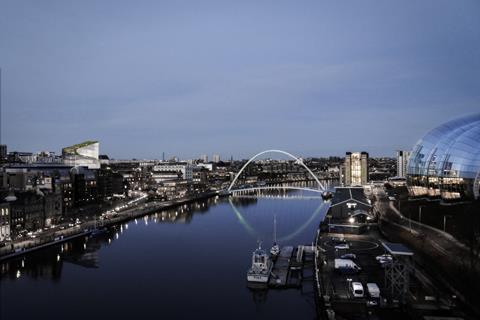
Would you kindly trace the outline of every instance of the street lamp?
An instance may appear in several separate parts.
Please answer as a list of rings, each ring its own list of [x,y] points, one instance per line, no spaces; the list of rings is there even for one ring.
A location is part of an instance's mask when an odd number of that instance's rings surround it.
[[[448,215],[444,215],[443,218],[443,231],[446,232],[446,224],[447,218],[451,218],[452,217]]]
[[[422,225],[422,208],[427,206],[423,205],[420,205],[419,207],[418,220],[419,225],[419,229],[421,229]]]
[[[412,233],[412,225],[411,214],[411,210],[409,210],[409,225],[410,233]]]
[[[423,205],[420,205],[419,208],[419,222],[421,225],[422,221],[421,223],[422,217],[422,208],[427,206]]]

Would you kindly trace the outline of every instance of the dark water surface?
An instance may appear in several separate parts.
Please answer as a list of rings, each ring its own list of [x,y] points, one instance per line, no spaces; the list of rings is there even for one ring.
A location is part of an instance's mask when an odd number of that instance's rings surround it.
[[[241,319],[261,319],[272,318],[315,319],[315,310],[312,282],[306,283],[303,289],[270,290],[266,293],[250,291],[246,286],[246,272],[250,265],[251,253],[256,246],[257,240],[262,240],[266,248],[271,247],[273,230],[273,215],[277,217],[277,236],[281,245],[309,244],[313,241],[317,226],[325,214],[327,207],[320,199],[301,200],[297,199],[212,199],[175,209],[161,212],[123,224],[100,236],[80,239],[39,251],[25,257],[22,268],[22,259],[11,260],[0,266],[2,273],[0,285],[0,319],[180,319],[191,317],[202,319],[234,318]]]

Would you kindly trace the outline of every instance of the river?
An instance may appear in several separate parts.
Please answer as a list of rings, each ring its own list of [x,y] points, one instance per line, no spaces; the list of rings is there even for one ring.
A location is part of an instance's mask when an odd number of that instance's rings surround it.
[[[305,282],[303,289],[252,291],[246,287],[246,272],[251,262],[251,254],[260,239],[266,248],[271,247],[273,235],[273,215],[277,217],[277,235],[280,245],[312,244],[316,230],[328,207],[321,199],[253,198],[212,198],[177,208],[160,212],[110,228],[108,232],[94,237],[78,239],[32,253],[23,258],[7,261],[0,265],[1,278],[0,287],[0,319],[183,319],[189,317],[204,319],[234,318],[239,319],[258,319],[273,318],[312,319],[316,317],[313,286],[312,282]],[[288,195],[300,195],[297,191]]]

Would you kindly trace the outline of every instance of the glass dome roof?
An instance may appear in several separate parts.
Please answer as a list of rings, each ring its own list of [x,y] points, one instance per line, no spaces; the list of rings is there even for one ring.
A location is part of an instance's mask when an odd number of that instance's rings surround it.
[[[478,198],[478,185],[480,170],[480,114],[475,114],[448,122],[428,132],[422,139],[418,141],[413,150],[408,163],[407,172],[409,176],[423,177],[427,184],[436,183],[442,185],[440,189],[453,181],[469,182],[475,194],[475,198]]]

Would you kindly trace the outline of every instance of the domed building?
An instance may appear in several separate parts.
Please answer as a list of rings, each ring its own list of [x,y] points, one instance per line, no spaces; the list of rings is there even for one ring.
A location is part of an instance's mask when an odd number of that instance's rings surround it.
[[[440,199],[445,202],[469,201],[479,199],[480,187],[480,114],[475,114],[448,122],[428,132],[415,146],[410,156],[407,167],[407,181],[410,197],[426,197],[434,199]]]

